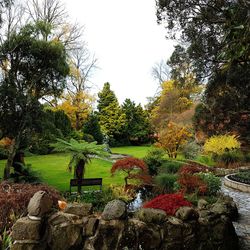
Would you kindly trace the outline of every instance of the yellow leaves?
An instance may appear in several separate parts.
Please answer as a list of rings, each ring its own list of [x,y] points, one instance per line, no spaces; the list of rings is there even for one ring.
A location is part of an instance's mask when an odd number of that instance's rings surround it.
[[[158,142],[158,146],[162,148],[168,152],[169,157],[173,157],[172,158],[177,156],[177,152],[180,146],[184,145],[192,135],[189,130],[189,127],[185,126],[180,126],[173,122],[169,122],[166,128],[162,129],[159,133]]]
[[[222,155],[224,152],[229,151],[240,148],[240,143],[235,135],[219,135],[217,136],[213,136],[206,140],[205,144],[204,145],[204,152],[206,153],[210,153],[218,155]]]
[[[63,110],[68,116],[71,122],[72,127],[73,127],[78,130],[82,127],[84,120],[86,120],[89,113],[91,112],[93,103],[94,101],[94,97],[89,94],[88,93],[83,91],[79,91],[79,92],[72,95],[68,94],[62,97],[65,101],[58,105],[56,109],[59,110]]]
[[[1,139],[0,142],[0,147],[4,148],[8,148],[12,143],[12,140],[10,139],[11,138],[5,137]]]

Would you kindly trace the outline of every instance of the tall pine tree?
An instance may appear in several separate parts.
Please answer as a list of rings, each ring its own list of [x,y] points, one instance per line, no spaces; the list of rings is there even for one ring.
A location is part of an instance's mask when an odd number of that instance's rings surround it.
[[[122,111],[114,92],[110,89],[110,85],[107,81],[107,83],[105,83],[103,88],[101,92],[98,93],[99,100],[98,101],[98,113],[99,121],[103,134],[108,136],[110,144],[113,145],[122,143],[123,139],[123,131],[125,127],[125,115]]]

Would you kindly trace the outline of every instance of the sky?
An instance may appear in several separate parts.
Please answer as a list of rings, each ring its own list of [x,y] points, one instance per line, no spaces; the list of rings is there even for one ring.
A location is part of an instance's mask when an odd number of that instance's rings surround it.
[[[165,38],[166,32],[163,26],[157,25],[155,0],[68,0],[64,0],[68,11],[72,21],[77,21],[80,25],[84,25],[84,40],[88,43],[88,47],[90,51],[98,60],[97,64],[99,68],[94,73],[90,81],[94,83],[93,93],[97,93],[102,89],[104,82],[109,82],[118,99],[121,104],[127,97],[139,104],[145,105],[147,101],[146,97],[153,97],[158,87],[158,82],[153,79],[152,74],[152,68],[155,63],[168,59],[173,51],[173,42]]]

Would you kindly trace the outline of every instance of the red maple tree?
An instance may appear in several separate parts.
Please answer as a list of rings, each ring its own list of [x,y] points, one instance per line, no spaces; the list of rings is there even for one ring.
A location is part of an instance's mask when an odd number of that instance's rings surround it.
[[[151,178],[149,174],[148,173],[148,168],[144,161],[133,157],[126,157],[128,158],[124,158],[117,161],[112,165],[111,171],[112,177],[116,172],[121,171],[125,172],[127,174],[124,179],[125,183],[125,187],[128,186],[128,179],[135,179],[140,181],[144,183],[149,183],[151,180]]]

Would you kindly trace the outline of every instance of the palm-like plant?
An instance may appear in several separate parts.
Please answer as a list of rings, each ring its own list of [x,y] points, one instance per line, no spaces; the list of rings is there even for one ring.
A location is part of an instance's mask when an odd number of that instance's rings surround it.
[[[71,153],[71,157],[70,161],[68,165],[68,169],[71,173],[73,168],[74,170],[74,178],[80,180],[84,177],[85,169],[85,165],[90,162],[91,158],[95,156],[105,157],[109,157],[109,153],[105,151],[105,145],[99,145],[98,146],[96,142],[87,143],[89,142],[83,141],[79,141],[79,142],[74,139],[70,139],[70,141],[69,142],[61,139],[57,139],[57,140],[58,141],[50,146],[54,147],[54,151],[59,152],[69,152]],[[81,190],[81,186],[78,186],[78,191],[80,194]]]

